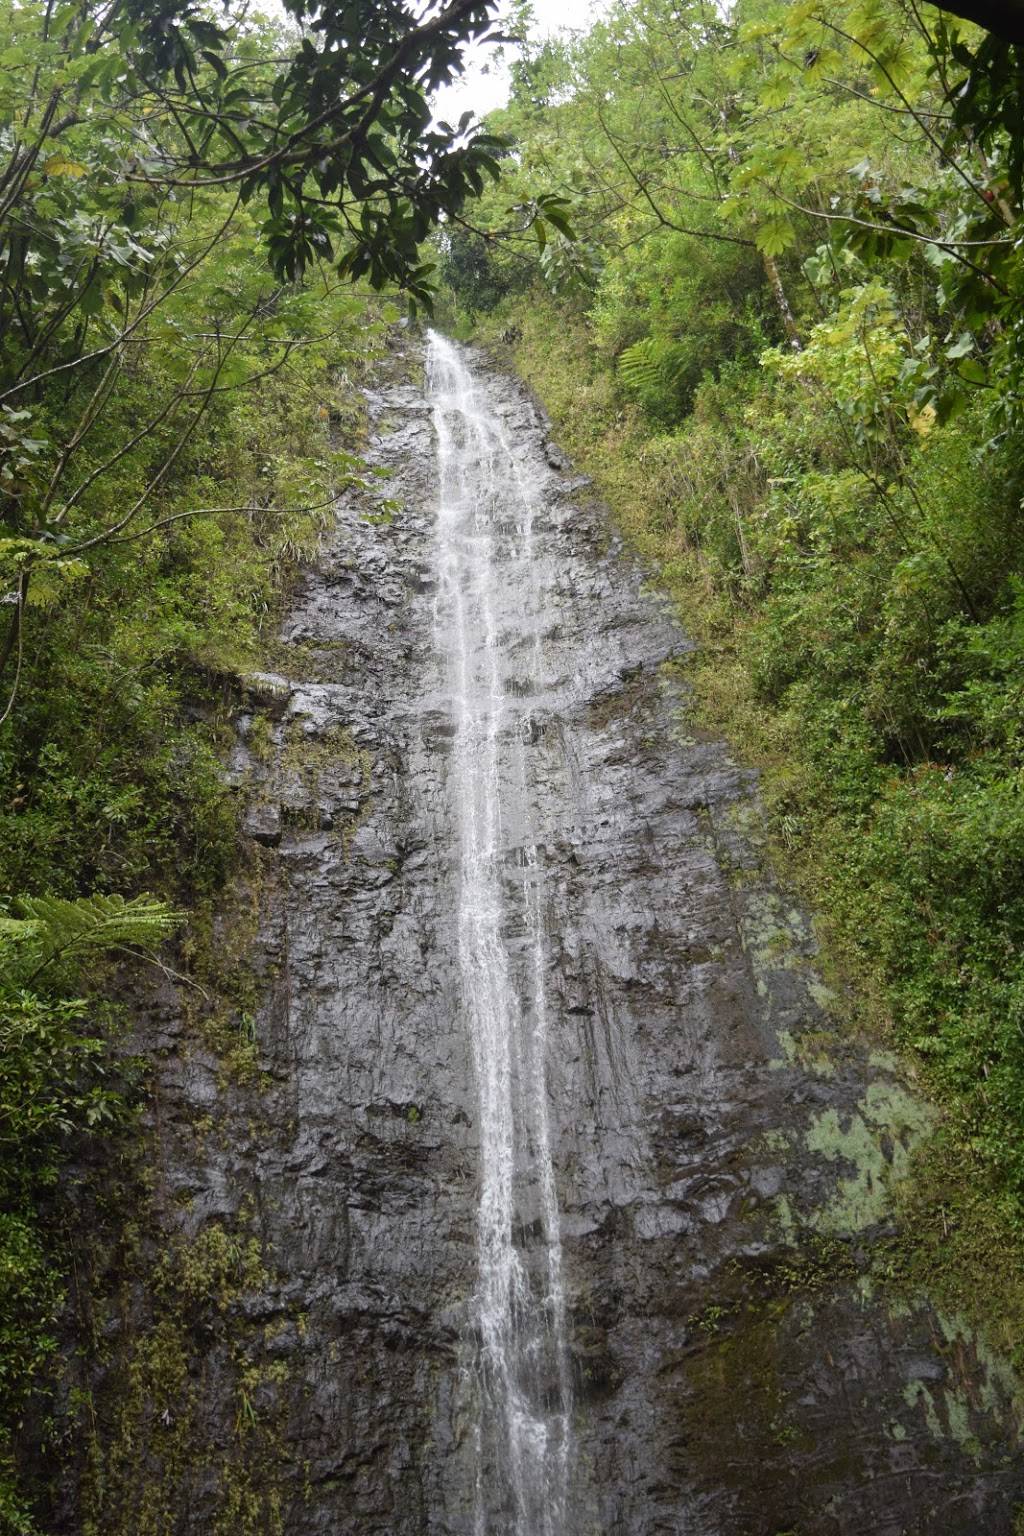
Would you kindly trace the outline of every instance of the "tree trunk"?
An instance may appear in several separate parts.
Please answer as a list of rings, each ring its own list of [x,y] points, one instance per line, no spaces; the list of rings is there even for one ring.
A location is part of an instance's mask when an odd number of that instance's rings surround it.
[[[21,631],[22,617],[29,577],[23,576],[19,582],[16,599],[5,638],[0,644],[0,677],[2,677],[17,643]]]
[[[784,289],[775,259],[766,253],[762,252],[763,265],[783,320],[784,326],[792,348],[797,351],[802,350],[802,342],[789,301]]]

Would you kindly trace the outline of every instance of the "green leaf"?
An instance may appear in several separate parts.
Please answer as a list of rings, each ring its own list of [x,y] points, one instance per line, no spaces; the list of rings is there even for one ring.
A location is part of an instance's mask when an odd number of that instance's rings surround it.
[[[966,358],[961,361],[957,370],[958,376],[968,382],[977,385],[984,385],[988,383],[988,371],[982,361],[977,358]]]
[[[18,904],[24,917],[17,919],[5,918],[0,925],[0,973],[9,983],[23,976],[27,981],[56,961],[79,962],[90,953],[127,946],[150,948],[166,940],[183,919],[165,903],[146,895],[130,898],[97,894],[73,900],[49,896],[23,897]]]
[[[755,232],[755,242],[758,249],[768,256],[777,256],[794,244],[796,239],[796,231],[790,219],[784,216],[777,216],[764,221]]]
[[[946,358],[953,361],[963,358],[975,350],[974,338],[969,331],[963,331],[954,343],[945,349]]]
[[[228,75],[228,69],[219,54],[209,49],[200,50],[202,58],[213,68],[219,79],[226,79]]]

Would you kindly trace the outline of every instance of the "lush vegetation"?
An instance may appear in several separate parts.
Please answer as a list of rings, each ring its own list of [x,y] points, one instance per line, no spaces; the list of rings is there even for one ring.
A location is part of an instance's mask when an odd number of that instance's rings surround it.
[[[238,7],[173,0],[5,0],[0,6],[0,1528],[29,1532],[33,1520],[14,1473],[14,1449],[26,1413],[35,1420],[65,1298],[64,1169],[124,1134],[145,1094],[145,1066],[121,1059],[115,962],[187,967],[237,851],[237,806],[219,768],[228,715],[241,674],[258,663],[290,570],[315,553],[338,492],[360,476],[358,383],[399,311],[372,293],[389,285],[428,298],[421,243],[442,215],[454,216],[497,170],[488,136],[432,121],[428,93],[459,68],[464,46],[490,29],[490,7],[473,0],[408,9],[398,2],[327,5],[288,0],[273,23]],[[199,909],[181,954],[157,951]]]
[[[671,0],[628,0],[576,42],[533,48],[516,64],[513,101],[492,123],[509,138],[505,182],[441,242],[455,322],[510,341],[577,457],[596,477],[638,547],[657,565],[704,644],[692,677],[706,718],[729,729],[763,766],[776,843],[828,916],[844,956],[923,1062],[945,1103],[955,1187],[930,1212],[949,1237],[978,1191],[1019,1236],[1024,1230],[1024,549],[1021,537],[1024,486],[1020,58],[1015,49],[912,0],[849,0],[838,7],[742,0],[730,14]],[[526,232],[515,202],[539,176],[561,196],[556,227]]]

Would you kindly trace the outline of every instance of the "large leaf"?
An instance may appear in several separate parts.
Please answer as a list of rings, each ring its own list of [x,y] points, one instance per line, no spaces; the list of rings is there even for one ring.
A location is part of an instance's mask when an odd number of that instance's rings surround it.
[[[777,216],[765,220],[755,232],[755,241],[758,249],[768,256],[773,257],[781,254],[795,243],[796,231],[790,219],[784,216]]]

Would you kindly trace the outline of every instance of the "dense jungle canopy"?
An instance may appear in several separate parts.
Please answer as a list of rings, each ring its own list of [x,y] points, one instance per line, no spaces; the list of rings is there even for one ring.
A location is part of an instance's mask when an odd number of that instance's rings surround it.
[[[702,644],[692,677],[705,718],[763,767],[776,855],[821,908],[837,954],[873,1017],[918,1056],[947,1117],[914,1189],[926,1266],[940,1238],[957,1300],[993,1296],[1015,1349],[1024,1312],[1024,545],[1024,11],[1019,5],[934,7],[907,0],[740,0],[734,5],[617,0],[581,36],[537,42],[525,2],[498,20],[494,4],[285,0],[282,14],[180,0],[2,0],[0,7],[0,1405],[0,1527],[26,1536],[44,1529],[47,1468],[88,1407],[51,1396],[73,1244],[66,1167],[121,1156],[146,1096],[147,1064],[118,1050],[123,965],[160,966],[217,1003],[213,1025],[226,1060],[245,1060],[249,991],[218,976],[211,916],[238,857],[239,798],[224,787],[225,714],[245,675],[266,664],[283,592],[316,551],[341,491],[373,479],[361,460],[361,387],[397,321],[433,309],[449,329],[510,351]],[[483,124],[437,122],[430,98],[487,39],[510,50],[511,99]]]

